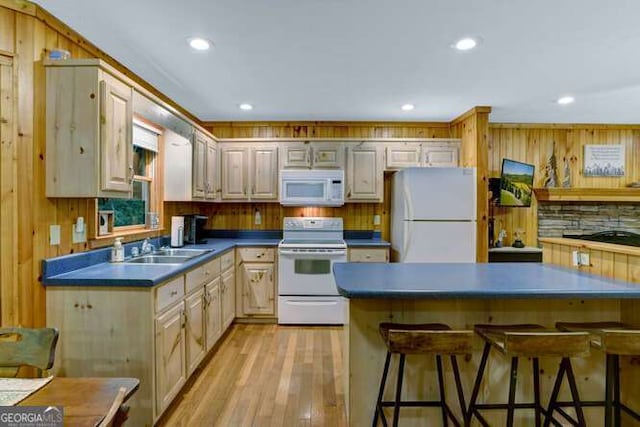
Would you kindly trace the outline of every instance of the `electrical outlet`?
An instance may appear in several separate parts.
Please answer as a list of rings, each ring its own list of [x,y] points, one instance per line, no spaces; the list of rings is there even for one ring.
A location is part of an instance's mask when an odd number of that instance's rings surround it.
[[[580,259],[579,263],[580,265],[589,266],[590,264],[590,258],[589,253],[585,253],[581,252],[580,255]]]
[[[77,232],[75,226],[73,226],[72,229],[72,243],[76,244],[77,243],[83,243],[87,241],[86,236],[86,226],[81,232]]]
[[[380,215],[377,214],[373,216],[373,225],[380,225],[381,223],[381,219]]]
[[[573,266],[577,266],[580,265],[579,252],[577,251],[572,251],[572,264]]]
[[[59,245],[60,243],[60,225],[50,225],[50,245]]]
[[[257,225],[261,225],[262,221],[261,216],[261,214],[259,210],[257,210],[255,211],[254,220],[254,224]]]

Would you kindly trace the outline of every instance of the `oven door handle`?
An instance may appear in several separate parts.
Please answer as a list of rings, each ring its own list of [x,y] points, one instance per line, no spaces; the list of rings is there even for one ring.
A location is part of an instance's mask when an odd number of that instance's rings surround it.
[[[289,250],[282,250],[282,249],[278,251],[280,255],[290,255],[302,257],[306,256],[323,257],[327,258],[339,256],[343,256],[346,254],[346,250],[340,250],[328,253],[329,252],[300,252]]]

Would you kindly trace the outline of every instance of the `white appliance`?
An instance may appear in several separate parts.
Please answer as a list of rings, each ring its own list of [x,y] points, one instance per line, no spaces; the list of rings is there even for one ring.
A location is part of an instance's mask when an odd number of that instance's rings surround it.
[[[340,206],[344,204],[344,170],[305,170],[281,170],[280,175],[280,201],[281,205],[292,206]]]
[[[397,172],[392,176],[391,240],[394,260],[398,262],[476,262],[476,168],[408,168]]]
[[[184,246],[184,216],[171,216],[171,241],[170,243],[171,247],[180,247]]]
[[[344,324],[346,317],[346,300],[338,294],[333,274],[333,263],[347,261],[347,248],[343,236],[343,218],[300,218],[284,217],[283,238],[279,245],[278,284],[279,291],[278,308],[278,323],[283,324]]]

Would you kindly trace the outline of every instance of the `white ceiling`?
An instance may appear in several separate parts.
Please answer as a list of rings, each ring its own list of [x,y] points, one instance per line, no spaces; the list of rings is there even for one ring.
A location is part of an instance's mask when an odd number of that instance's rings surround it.
[[[492,105],[491,122],[640,123],[640,1],[636,0],[405,0],[125,0],[94,1],[78,0],[37,0],[39,4],[203,120],[379,120],[448,121],[475,105]],[[483,41],[477,49],[462,54],[449,46],[462,36],[480,36]],[[186,43],[190,36],[205,36],[217,46],[207,53],[193,53]],[[576,97],[575,104],[559,107],[554,101],[565,93]],[[239,111],[238,104],[246,102],[255,105],[252,112]],[[407,102],[417,105],[415,111],[403,112],[399,107]]]

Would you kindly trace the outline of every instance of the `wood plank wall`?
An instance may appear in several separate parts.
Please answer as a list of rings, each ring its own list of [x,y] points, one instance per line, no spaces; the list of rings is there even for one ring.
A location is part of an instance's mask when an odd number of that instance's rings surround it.
[[[461,138],[461,145],[460,166],[476,167],[477,179],[477,232],[476,236],[477,262],[488,262],[488,167],[487,163],[488,153],[488,135],[489,115],[491,111],[491,107],[475,107],[451,122],[451,132],[453,137]]]
[[[210,217],[206,228],[223,229],[248,229],[271,230],[282,228],[282,218],[289,216],[341,216],[344,220],[344,228],[352,230],[380,230],[384,239],[389,239],[390,189],[389,175],[386,174],[384,203],[350,203],[338,208],[305,208],[283,207],[274,203],[258,203],[254,204],[240,203],[218,204],[196,203],[165,203],[165,228],[170,225],[170,216],[191,213],[200,213]],[[203,125],[218,138],[300,138],[306,137],[323,138],[450,138],[449,123],[355,122],[208,122]],[[261,211],[262,225],[254,225],[254,218],[256,209]],[[381,226],[373,226],[373,215],[381,215]]]
[[[630,182],[640,180],[640,125],[629,125],[513,124],[501,124],[491,123],[489,131],[489,177],[499,177],[503,157],[535,165],[534,187],[543,187],[544,169],[555,143],[555,154],[557,161],[558,187],[564,178],[563,159],[568,159],[570,164],[571,187],[610,188],[623,187]],[[626,166],[626,176],[617,178],[607,177],[583,177],[582,171],[584,146],[588,144],[625,144]],[[503,227],[507,232],[506,244],[510,246],[515,231],[520,230],[524,232],[523,239],[526,245],[537,246],[537,203],[534,199],[530,208],[492,208],[495,219],[495,235]]]
[[[45,322],[45,292],[39,281],[42,259],[89,249],[86,243],[71,244],[71,227],[77,217],[82,216],[90,223],[95,204],[94,199],[46,199],[45,194],[45,72],[40,60],[50,49],[67,49],[74,58],[103,58],[132,77],[131,72],[113,61],[110,57],[38,7],[23,1],[3,0],[0,4],[0,50],[2,98],[0,116],[7,121],[1,128],[2,148],[0,162],[0,184],[2,195],[0,256],[2,272],[0,286],[0,325],[44,326]],[[49,228],[50,224],[59,224],[61,228],[61,245],[49,246]],[[11,97],[12,107],[8,107],[7,97]],[[12,220],[12,211],[18,216]]]

